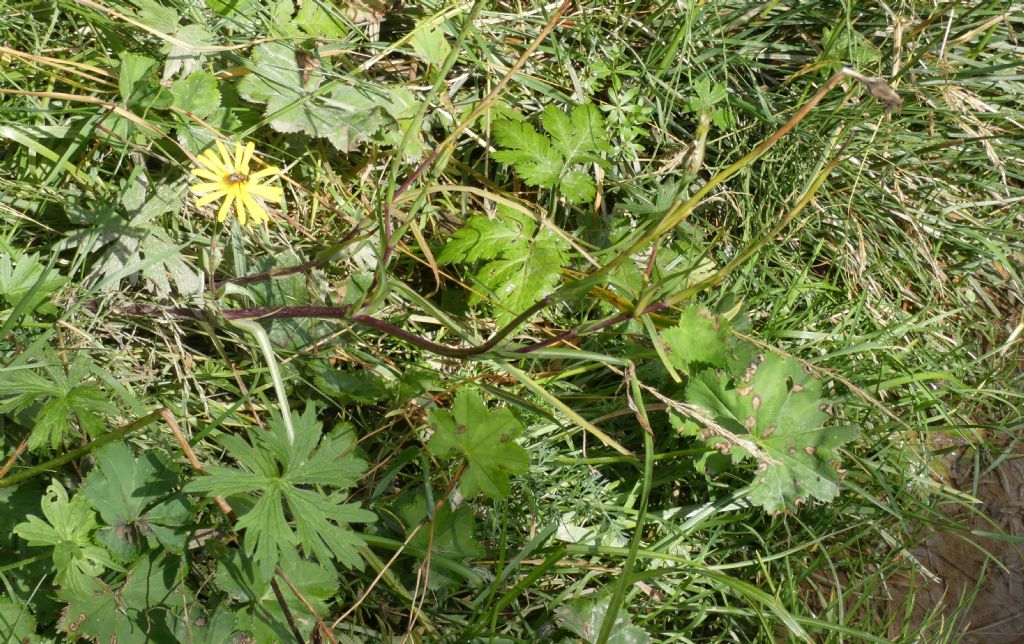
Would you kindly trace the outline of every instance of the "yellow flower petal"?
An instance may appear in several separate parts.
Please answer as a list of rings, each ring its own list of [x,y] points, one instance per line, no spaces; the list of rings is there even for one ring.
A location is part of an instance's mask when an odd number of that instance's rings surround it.
[[[244,152],[243,146],[241,142],[236,142],[232,162],[232,166],[235,172],[244,174],[246,171],[242,163]]]
[[[223,181],[223,173],[216,173],[203,168],[195,168],[190,172],[195,176],[206,179],[210,181],[221,182]]]
[[[226,147],[220,139],[216,140],[216,144],[220,153],[223,164],[225,171],[233,171],[232,162],[231,158]]]
[[[240,163],[241,172],[248,173],[251,161],[255,148],[255,143],[249,142],[245,148]]]
[[[208,150],[197,157],[197,160],[200,165],[208,171],[219,174],[224,174],[224,169],[223,165],[212,150]]]
[[[264,208],[251,196],[247,192],[243,192],[242,199],[248,209],[254,223],[260,224],[265,221],[269,221],[269,216]]]
[[[235,202],[235,211],[240,223],[244,225],[247,223],[248,215],[245,207],[244,198],[245,194],[240,184],[236,184],[232,187],[234,188]]]
[[[218,211],[217,218],[217,222],[223,222],[225,219],[230,209],[231,205],[235,198],[232,193],[227,193],[226,197],[223,203]]]
[[[256,185],[248,185],[248,192],[253,195],[278,203],[282,202],[284,197],[283,191],[281,188],[274,186],[256,184]]]
[[[195,205],[197,207],[201,207],[214,202],[228,194],[226,191],[222,190],[208,194],[196,200]]]
[[[267,176],[276,175],[280,174],[280,169],[273,166],[268,167],[253,173],[249,175],[250,181],[255,181]]]
[[[212,190],[219,190],[223,191],[225,188],[224,182],[220,181],[213,181],[215,182],[204,183],[200,183],[190,186],[191,191],[196,194],[203,194],[211,191]]]

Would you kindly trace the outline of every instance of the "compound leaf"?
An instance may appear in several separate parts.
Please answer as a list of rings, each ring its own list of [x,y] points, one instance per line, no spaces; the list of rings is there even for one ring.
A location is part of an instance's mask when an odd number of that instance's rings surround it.
[[[499,208],[499,217],[493,220],[483,216],[477,216],[468,220],[466,226],[458,230],[439,256],[441,263],[472,262],[481,259],[491,260],[478,271],[476,278],[479,283],[489,289],[495,302],[501,303],[494,318],[500,326],[508,324],[520,313],[554,290],[561,276],[561,270],[569,261],[566,242],[547,229],[538,230],[534,220],[520,213],[504,208]]]
[[[546,107],[542,115],[543,128],[550,138],[540,133],[529,123],[506,119],[497,120],[493,128],[495,139],[502,149],[494,153],[494,158],[501,163],[514,166],[521,179],[529,185],[549,189],[560,188],[561,195],[570,203],[584,203],[593,199],[596,191],[592,177],[578,169],[578,165],[585,162],[604,163],[599,154],[609,150],[603,117],[593,104],[575,105],[569,115],[553,105]]]

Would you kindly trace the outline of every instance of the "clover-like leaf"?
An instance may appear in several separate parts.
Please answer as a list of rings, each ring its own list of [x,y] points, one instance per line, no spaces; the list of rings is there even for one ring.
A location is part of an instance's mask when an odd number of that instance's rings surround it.
[[[274,416],[268,430],[249,431],[251,443],[237,436],[225,436],[220,440],[241,467],[213,466],[206,469],[208,475],[188,483],[186,491],[222,496],[256,495],[255,503],[246,511],[240,512],[236,527],[244,531],[243,544],[246,554],[253,557],[264,579],[269,579],[282,554],[298,546],[325,564],[333,560],[349,568],[361,568],[363,562],[355,548],[365,542],[348,527],[350,523],[373,522],[377,516],[353,503],[347,503],[344,490],[352,486],[365,468],[366,463],[350,454],[352,443],[347,433],[337,431],[324,437],[314,404],[309,404],[302,415],[293,412],[294,442],[289,442],[283,419]]]
[[[857,429],[851,426],[825,427],[827,403],[821,399],[821,382],[793,360],[773,355],[755,357],[738,379],[720,371],[705,370],[687,386],[687,397],[690,402],[707,411],[714,420],[700,429],[707,443],[732,454],[734,462],[753,457],[759,464],[750,499],[769,512],[792,508],[811,499],[829,501],[838,494],[838,447],[857,438]]]
[[[523,432],[523,426],[507,408],[490,411],[477,391],[465,390],[457,396],[451,412],[434,408],[428,416],[435,432],[428,444],[429,450],[440,457],[453,451],[467,460],[468,465],[460,481],[460,488],[465,496],[473,496],[480,492],[492,498],[503,498],[509,493],[509,474],[524,474],[529,469],[529,454],[514,440]]]
[[[93,543],[92,536],[98,525],[95,515],[84,497],[77,495],[70,499],[61,483],[54,480],[47,489],[45,496],[41,497],[40,506],[45,520],[33,515],[14,527],[14,532],[31,546],[53,546],[52,557],[57,582],[74,591],[83,591],[87,585],[106,568],[117,568],[106,551]]]

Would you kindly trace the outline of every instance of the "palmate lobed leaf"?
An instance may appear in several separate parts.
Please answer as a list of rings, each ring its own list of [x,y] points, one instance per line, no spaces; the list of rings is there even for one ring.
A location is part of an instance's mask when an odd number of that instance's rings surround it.
[[[99,514],[107,527],[100,530],[100,539],[115,555],[124,560],[138,552],[140,545],[138,537],[154,540],[175,552],[182,553],[186,534],[181,528],[189,516],[189,506],[181,494],[171,494],[178,481],[177,471],[158,453],[149,451],[136,458],[125,443],[113,443],[95,452],[97,465],[86,477],[82,492]]]
[[[92,535],[98,526],[96,516],[83,496],[77,494],[69,500],[66,490],[58,481],[54,480],[39,503],[45,520],[33,515],[14,527],[14,532],[31,546],[53,546],[52,555],[57,582],[72,591],[80,591],[106,568],[118,568],[107,552],[93,543]]]
[[[492,498],[504,498],[509,493],[509,474],[524,474],[529,468],[529,454],[514,440],[523,432],[523,426],[507,408],[490,411],[477,391],[465,390],[457,396],[451,412],[434,408],[428,417],[435,431],[427,446],[433,454],[442,456],[454,451],[469,463],[460,481],[460,488],[465,496],[469,497],[481,492]]]
[[[117,409],[102,390],[90,380],[92,362],[87,355],[81,353],[66,372],[49,364],[40,365],[39,369],[44,375],[29,369],[18,369],[4,373],[5,387],[0,393],[0,412],[21,411],[41,403],[35,415],[33,426],[28,442],[29,450],[36,451],[46,448],[55,449],[63,444],[71,428],[71,420],[75,419],[81,428],[90,434],[96,434],[103,428],[102,416],[116,413]]]
[[[282,418],[274,417],[269,424],[269,430],[250,430],[251,443],[237,436],[224,436],[221,441],[244,469],[221,466],[208,467],[208,475],[188,483],[185,491],[226,497],[254,494],[258,497],[254,505],[240,515],[235,527],[244,531],[242,542],[246,554],[252,557],[262,575],[268,579],[283,554],[298,546],[324,563],[333,559],[346,567],[359,568],[363,564],[354,547],[363,543],[360,537],[348,527],[348,523],[373,522],[377,515],[346,502],[345,495],[306,487],[316,485],[342,490],[352,486],[365,467],[365,462],[349,454],[352,445],[348,436],[338,431],[324,437],[314,404],[309,404],[303,414],[291,413],[295,436],[293,443],[289,442]]]
[[[154,551],[136,561],[127,572],[124,584],[116,588],[91,578],[82,588],[62,590],[58,596],[67,603],[61,614],[58,629],[72,638],[83,637],[99,642],[115,642],[122,644],[174,641],[171,633],[173,617],[195,601],[193,595],[182,583],[182,563],[179,557]]]
[[[728,321],[712,315],[704,308],[692,304],[683,312],[677,325],[664,331],[660,335],[662,341],[668,350],[668,354],[674,367],[685,370],[698,365],[724,367],[726,363],[726,354],[730,337],[730,326]]]
[[[237,550],[232,550],[218,561],[214,583],[221,590],[227,593],[234,602],[242,604],[234,612],[237,619],[236,629],[249,634],[257,643],[290,641],[294,639],[283,611],[267,578],[262,577],[257,567]],[[286,576],[296,587],[306,601],[321,616],[325,615],[328,601],[337,591],[340,580],[334,568],[301,559],[293,550],[283,554],[280,565]],[[284,596],[287,605],[301,631],[306,633],[312,632],[316,617],[294,593],[285,591]]]
[[[830,501],[839,493],[836,448],[855,439],[858,433],[855,427],[824,427],[828,417],[821,394],[821,382],[793,360],[773,355],[756,357],[741,376],[736,379],[721,371],[704,370],[687,387],[687,400],[707,410],[718,424],[732,435],[753,441],[755,453],[711,428],[705,428],[703,432],[709,445],[722,448],[732,454],[734,462],[752,457],[760,462],[749,500],[770,512],[791,509],[811,499]]]

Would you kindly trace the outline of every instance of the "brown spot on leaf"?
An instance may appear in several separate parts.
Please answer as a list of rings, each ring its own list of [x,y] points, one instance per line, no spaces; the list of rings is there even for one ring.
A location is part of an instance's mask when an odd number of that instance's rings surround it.
[[[762,438],[767,438],[774,434],[776,430],[776,426],[772,425],[770,425],[762,434]]]
[[[804,447],[804,451],[809,455],[814,455],[817,449],[813,446],[809,445]]]
[[[798,384],[794,384],[791,389],[792,394],[793,393],[799,393],[805,390],[805,386]]]
[[[456,426],[455,431],[456,434],[464,434],[467,430],[467,429],[464,425],[460,424]]]
[[[754,411],[758,411],[761,405],[761,399],[759,395],[754,395],[751,401],[751,405]]]
[[[749,416],[744,422],[744,427],[748,430],[753,429],[756,425],[756,420],[754,416]]]

